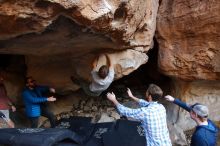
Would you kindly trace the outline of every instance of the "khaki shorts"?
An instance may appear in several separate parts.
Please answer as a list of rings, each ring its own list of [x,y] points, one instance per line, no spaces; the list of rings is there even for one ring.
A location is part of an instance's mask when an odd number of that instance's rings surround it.
[[[5,118],[2,118],[6,121],[9,122],[10,121],[9,114],[9,110],[0,110],[5,116]]]

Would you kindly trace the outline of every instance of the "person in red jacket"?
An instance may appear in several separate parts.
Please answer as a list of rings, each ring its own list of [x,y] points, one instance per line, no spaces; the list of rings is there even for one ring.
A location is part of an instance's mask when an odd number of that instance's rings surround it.
[[[9,109],[12,109],[12,112],[15,112],[16,110],[15,106],[13,106],[11,99],[7,96],[7,92],[5,86],[3,82],[4,80],[3,73],[4,72],[0,71],[0,112],[5,116],[0,117],[2,118],[6,121],[7,125],[11,128],[14,128],[15,127],[13,122],[9,117]]]

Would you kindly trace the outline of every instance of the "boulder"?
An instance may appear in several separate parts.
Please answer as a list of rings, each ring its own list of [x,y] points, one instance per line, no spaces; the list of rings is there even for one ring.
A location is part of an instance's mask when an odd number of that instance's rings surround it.
[[[185,80],[198,80],[202,79],[207,80],[220,80],[220,45],[219,43],[220,39],[219,35],[220,31],[220,19],[219,15],[220,9],[220,1],[216,0],[201,1],[195,0],[186,1],[180,0],[162,0],[159,9],[157,19],[157,30],[156,37],[159,44],[159,52],[158,61],[159,67],[162,73],[170,76],[179,78]]]

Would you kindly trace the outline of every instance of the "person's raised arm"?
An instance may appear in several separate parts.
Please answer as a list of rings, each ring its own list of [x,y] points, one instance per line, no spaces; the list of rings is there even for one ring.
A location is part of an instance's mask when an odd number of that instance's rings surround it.
[[[119,105],[119,103],[116,98],[115,94],[113,92],[111,93],[108,92],[107,94],[107,98],[112,102],[113,102],[115,106]]]
[[[134,96],[129,88],[127,88],[127,93],[130,98],[137,102],[139,102],[139,98],[138,98]]]
[[[95,69],[97,66],[98,61],[99,57],[99,56],[95,58],[92,63],[92,70],[96,70]]]
[[[107,62],[107,66],[110,68],[112,68],[112,66],[113,66],[111,61],[108,55],[106,54],[105,54]]]
[[[176,104],[189,112],[190,112],[191,109],[190,106],[183,102],[178,99],[176,99],[173,97],[169,95],[166,95],[165,98],[167,101],[172,102]]]
[[[134,96],[129,88],[127,88],[127,92],[129,97],[133,99],[134,101],[138,102],[139,106],[144,107],[149,105],[149,102],[145,101],[147,100],[140,99]]]
[[[113,92],[111,93],[107,93],[107,97],[110,101],[114,103],[115,107],[116,106],[119,113],[124,116],[133,118],[137,120],[142,120],[144,118],[143,115],[143,110],[141,108],[137,109],[134,109],[128,108],[119,103],[116,98],[114,93]]]

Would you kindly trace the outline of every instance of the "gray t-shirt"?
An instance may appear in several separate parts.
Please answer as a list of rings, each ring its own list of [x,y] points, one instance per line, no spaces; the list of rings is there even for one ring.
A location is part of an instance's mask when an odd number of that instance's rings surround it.
[[[98,75],[97,71],[94,71],[94,69],[91,73],[93,80],[89,87],[92,92],[98,92],[106,90],[110,85],[113,81],[114,77],[114,70],[113,68],[109,68],[109,72],[105,79],[101,79]]]

